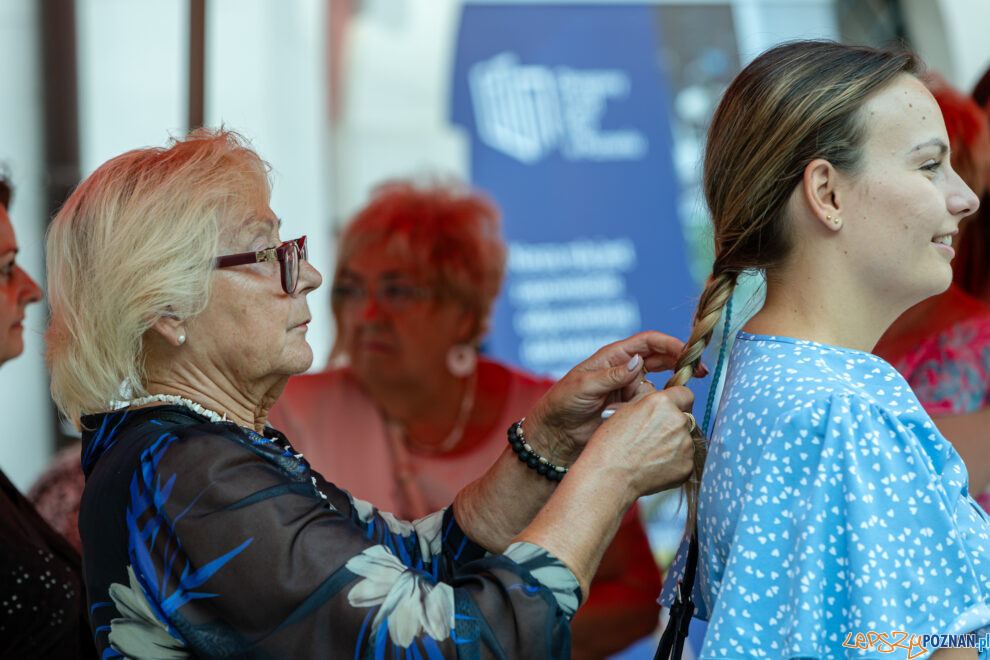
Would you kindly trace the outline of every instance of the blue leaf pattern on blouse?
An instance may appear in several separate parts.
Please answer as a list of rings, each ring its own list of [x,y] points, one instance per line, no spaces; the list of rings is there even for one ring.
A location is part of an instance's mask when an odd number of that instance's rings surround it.
[[[170,590],[169,581],[174,578],[172,565],[179,553],[179,543],[172,526],[160,513],[168,499],[177,476],[174,472],[163,485],[161,475],[156,472],[160,459],[171,443],[178,439],[173,433],[164,433],[142,453],[140,460],[142,479],[140,483],[137,473],[132,476],[130,487],[130,502],[126,514],[128,534],[128,547],[132,565],[150,603],[164,624],[168,625],[169,619],[181,606],[193,599],[215,597],[215,593],[202,593],[191,591],[203,585],[212,575],[254,540],[249,538],[227,553],[208,562],[194,571],[186,558],[176,586]],[[159,572],[152,557],[152,547],[160,534],[167,538],[165,572]],[[169,632],[177,637],[182,636],[170,625]]]
[[[464,657],[566,657],[569,653],[569,620],[580,601],[580,588],[570,571],[542,549],[525,545],[493,556],[466,538],[449,508],[411,523],[399,520],[323,481],[277,431],[267,429],[264,436],[230,423],[209,423],[181,407],[164,406],[140,411],[84,417],[84,444],[92,454],[80,516],[88,588],[96,642],[101,651],[114,655],[113,638],[142,654],[162,647],[160,635],[165,631],[176,641],[174,652],[206,657]],[[147,611],[135,599],[138,591],[147,602]]]

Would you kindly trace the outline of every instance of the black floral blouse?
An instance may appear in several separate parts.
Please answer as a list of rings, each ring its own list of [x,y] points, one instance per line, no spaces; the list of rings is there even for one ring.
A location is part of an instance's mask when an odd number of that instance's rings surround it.
[[[400,521],[321,479],[277,431],[267,428],[264,436],[229,422],[213,423],[178,405],[83,417],[83,465],[87,478],[80,516],[86,585],[96,645],[104,657],[401,658],[567,658],[570,654],[569,620],[579,604],[580,590],[571,571],[540,547],[524,543],[512,544],[503,555],[490,555],[464,535],[449,508],[413,522]]]

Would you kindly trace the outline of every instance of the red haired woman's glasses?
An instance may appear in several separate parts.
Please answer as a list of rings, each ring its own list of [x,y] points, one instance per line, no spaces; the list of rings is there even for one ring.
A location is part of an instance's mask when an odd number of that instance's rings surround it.
[[[280,246],[269,248],[255,252],[250,252],[221,256],[216,259],[215,268],[223,268],[241,265],[274,261],[278,261],[280,265],[281,282],[283,290],[288,294],[294,293],[298,284],[301,265],[301,261],[308,261],[305,235],[300,238],[284,242]]]

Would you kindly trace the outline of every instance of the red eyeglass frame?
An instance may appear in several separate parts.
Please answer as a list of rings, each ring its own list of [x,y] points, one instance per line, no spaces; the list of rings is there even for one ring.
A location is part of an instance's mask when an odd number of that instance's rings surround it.
[[[295,273],[291,275],[287,268],[287,264],[290,258],[290,249],[298,260],[308,261],[308,252],[306,246],[306,235],[299,238],[287,241],[278,246],[258,251],[219,256],[215,261],[215,268],[223,268],[241,265],[275,261],[279,261],[282,289],[287,294],[293,294],[298,284],[301,267],[300,261],[296,261]],[[290,281],[293,276],[294,280]]]

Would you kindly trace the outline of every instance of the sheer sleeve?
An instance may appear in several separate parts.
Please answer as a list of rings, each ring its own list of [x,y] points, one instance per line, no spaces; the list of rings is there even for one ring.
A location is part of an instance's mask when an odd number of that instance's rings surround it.
[[[460,530],[450,508],[410,523],[399,520],[321,480],[286,447],[284,451],[260,436],[252,444],[234,442],[223,434],[195,436],[164,434],[141,455],[141,467],[131,481],[128,515],[129,584],[114,584],[109,591],[121,617],[114,621],[109,638],[114,648],[126,655],[155,657],[148,643],[204,655],[259,654],[266,657],[566,657],[570,650],[569,620],[580,601],[578,582],[564,565],[540,547],[516,543],[502,555],[489,555]]]

